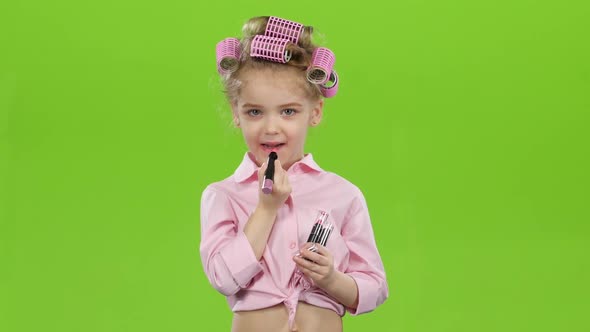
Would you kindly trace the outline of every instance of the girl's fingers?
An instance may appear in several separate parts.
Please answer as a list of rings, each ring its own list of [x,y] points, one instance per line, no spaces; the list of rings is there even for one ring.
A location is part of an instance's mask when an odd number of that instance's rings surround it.
[[[307,250],[308,252],[311,247],[312,247],[316,248],[310,252],[314,252],[322,256],[326,256],[326,257],[330,256],[330,253],[325,246],[322,246],[321,244],[313,242],[308,242],[303,245],[302,250]]]
[[[303,273],[307,276],[313,280],[315,280],[319,279],[322,275],[319,273],[315,271],[309,269],[303,268],[302,269],[301,268],[302,272]]]
[[[304,258],[300,256],[296,256],[295,255],[294,260],[298,266],[302,269],[309,270],[309,271],[318,272],[318,271],[322,266],[313,262],[314,261],[309,261]]]
[[[310,264],[305,265],[307,266],[312,266],[312,264],[315,264],[325,266],[329,265],[329,261],[327,258],[320,254],[309,250],[309,246],[305,247],[307,248],[300,250],[300,254],[304,261]],[[312,261],[310,262],[304,259],[306,258]]]
[[[264,173],[266,170],[266,163],[264,163],[259,167],[258,172],[258,179],[260,184],[262,184],[262,180],[264,175]]]
[[[308,277],[314,282],[321,280],[326,277],[329,272],[329,270],[327,267],[311,263],[307,261],[300,257],[294,257],[296,265],[301,272]]]
[[[279,160],[277,158],[274,163],[275,163],[275,182],[280,183],[278,184],[283,184],[284,180],[284,179],[286,176],[281,164]]]
[[[276,160],[275,161],[275,174],[274,181],[275,185],[279,191],[279,192],[286,193],[290,193],[291,191],[290,183],[289,182],[287,173],[282,167],[282,165],[278,159]]]
[[[325,247],[318,243],[314,243],[315,247],[316,247],[317,253],[318,253],[323,256],[328,256],[330,255],[329,251]]]

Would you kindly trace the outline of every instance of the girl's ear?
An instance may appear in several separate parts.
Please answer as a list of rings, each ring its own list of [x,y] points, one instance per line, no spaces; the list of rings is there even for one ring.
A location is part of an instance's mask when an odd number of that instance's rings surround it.
[[[237,104],[234,102],[232,102],[231,105],[232,112],[232,116],[234,124],[236,127],[240,127],[240,123],[237,110]]]
[[[310,126],[318,126],[322,119],[323,111],[324,100],[320,98],[315,105],[312,110],[309,123]]]

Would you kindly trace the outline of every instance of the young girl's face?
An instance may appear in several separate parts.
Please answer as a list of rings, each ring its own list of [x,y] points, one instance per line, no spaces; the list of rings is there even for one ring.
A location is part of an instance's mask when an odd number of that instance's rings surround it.
[[[273,71],[269,69],[249,70],[240,75],[241,84],[240,91],[232,106],[235,125],[241,128],[245,140],[250,152],[254,154],[258,166],[267,161],[269,153],[275,151],[285,171],[294,163],[302,158],[304,154],[304,146],[308,127],[317,125],[321,121],[323,101],[319,99],[312,99],[307,95],[303,85],[305,83],[294,68],[285,68],[285,70]]]

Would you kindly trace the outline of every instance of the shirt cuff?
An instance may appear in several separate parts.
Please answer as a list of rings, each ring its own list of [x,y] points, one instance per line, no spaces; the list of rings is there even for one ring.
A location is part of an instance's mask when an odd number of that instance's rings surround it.
[[[252,248],[244,232],[239,232],[233,240],[220,251],[220,254],[235,282],[242,288],[246,287],[250,280],[257,274],[262,271],[261,263],[257,260]]]
[[[346,308],[346,311],[350,313],[353,316],[372,311],[376,308],[378,299],[378,288],[375,284],[376,281],[362,273],[355,272],[351,272],[347,275],[351,276],[356,283],[358,291],[358,303],[357,308]]]

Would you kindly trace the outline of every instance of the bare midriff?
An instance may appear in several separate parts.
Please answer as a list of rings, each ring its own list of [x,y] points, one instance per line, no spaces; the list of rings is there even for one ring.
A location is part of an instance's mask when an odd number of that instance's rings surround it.
[[[285,305],[281,303],[274,306],[257,310],[234,312],[232,326],[232,332],[249,332],[253,331],[260,332],[288,332],[292,331],[305,332],[342,332],[342,320],[340,316],[332,310],[311,305],[304,302],[298,302],[293,330],[289,329],[288,318],[289,318],[287,309]]]

